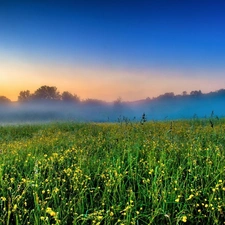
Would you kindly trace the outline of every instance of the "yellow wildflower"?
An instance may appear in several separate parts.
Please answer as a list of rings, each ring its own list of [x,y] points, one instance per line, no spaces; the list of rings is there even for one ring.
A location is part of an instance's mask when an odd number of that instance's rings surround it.
[[[5,197],[1,197],[1,199],[2,201],[6,201],[6,198]]]
[[[182,218],[182,222],[185,222],[183,223],[187,222],[187,216],[183,216]]]

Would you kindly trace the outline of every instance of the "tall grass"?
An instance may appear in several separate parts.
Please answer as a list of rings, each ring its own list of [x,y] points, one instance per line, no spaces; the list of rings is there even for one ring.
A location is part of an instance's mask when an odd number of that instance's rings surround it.
[[[163,122],[131,123],[107,124],[93,124],[59,123],[44,125],[5,126],[0,128],[0,224],[71,224],[75,225],[82,224],[203,224],[224,224],[225,202],[225,148],[225,120],[213,121],[213,128],[208,120],[186,120],[188,121]]]

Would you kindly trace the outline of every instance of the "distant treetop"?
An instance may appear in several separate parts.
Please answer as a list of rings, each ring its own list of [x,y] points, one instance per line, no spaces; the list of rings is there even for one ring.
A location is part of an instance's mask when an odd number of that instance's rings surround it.
[[[4,96],[0,96],[0,103],[2,104],[6,104],[11,102],[11,100]]]

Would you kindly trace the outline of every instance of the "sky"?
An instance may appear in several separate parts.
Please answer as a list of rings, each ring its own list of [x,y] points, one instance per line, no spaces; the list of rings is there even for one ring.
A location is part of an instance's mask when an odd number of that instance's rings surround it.
[[[225,1],[193,0],[151,0],[147,1],[117,0],[85,0],[64,1],[54,0],[24,0],[18,1],[0,0],[0,96],[3,95],[15,101],[22,90],[29,90],[33,92],[42,85],[56,86],[60,92],[67,91],[77,95],[82,99],[93,98],[108,101],[113,101],[120,97],[124,100],[129,101],[155,97],[166,92],[173,92],[178,95],[185,91],[200,90],[204,93],[225,88]]]

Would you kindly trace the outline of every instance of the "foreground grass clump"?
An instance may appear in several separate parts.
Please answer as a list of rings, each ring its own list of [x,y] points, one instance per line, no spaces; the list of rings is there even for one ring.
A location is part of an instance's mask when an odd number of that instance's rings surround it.
[[[83,124],[69,123],[41,125],[8,126],[0,127],[0,224],[94,224],[182,224],[224,224],[225,216],[225,120],[214,121],[213,128],[207,120],[191,120],[189,121],[163,122],[149,122],[142,125],[138,123],[102,124]]]

